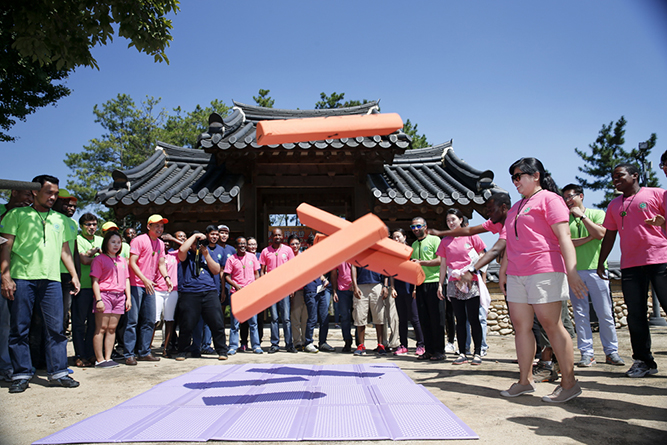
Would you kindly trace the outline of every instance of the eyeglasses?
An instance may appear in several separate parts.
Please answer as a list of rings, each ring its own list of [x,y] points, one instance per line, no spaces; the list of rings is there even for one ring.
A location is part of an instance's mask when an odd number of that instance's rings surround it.
[[[521,172],[511,175],[511,178],[512,182],[516,182],[519,181],[522,175],[529,175],[529,173],[524,172]]]
[[[90,222],[88,223],[84,223],[83,225],[87,227],[96,226],[99,224],[96,222]]]
[[[572,194],[568,195],[564,195],[563,197],[565,201],[569,201],[575,197],[579,195],[576,194]]]
[[[419,230],[423,228],[425,226],[422,224],[413,224],[415,225],[410,225],[410,229],[413,230]]]

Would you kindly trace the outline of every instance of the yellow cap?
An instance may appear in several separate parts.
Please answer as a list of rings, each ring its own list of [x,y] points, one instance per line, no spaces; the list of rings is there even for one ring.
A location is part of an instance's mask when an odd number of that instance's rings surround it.
[[[110,221],[105,223],[102,226],[102,231],[105,232],[112,229],[119,230],[120,230],[118,226],[113,222]]]
[[[160,215],[158,214],[154,214],[148,218],[148,224],[157,223],[161,223],[165,224],[168,223],[168,220]]]

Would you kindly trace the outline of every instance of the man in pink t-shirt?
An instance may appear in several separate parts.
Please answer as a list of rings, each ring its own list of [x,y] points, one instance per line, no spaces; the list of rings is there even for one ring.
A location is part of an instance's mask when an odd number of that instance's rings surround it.
[[[332,296],[334,303],[338,303],[338,311],[340,315],[341,323],[341,331],[345,344],[341,352],[351,352],[352,338],[351,332],[352,318],[353,290],[351,289],[352,279],[351,265],[346,262],[341,264],[331,272]]]
[[[290,311],[291,311],[290,296],[286,296],[284,299],[271,306],[270,310],[271,322],[271,346],[268,352],[274,353],[279,351],[279,321],[282,320],[286,348],[287,352],[291,352],[296,353],[292,340]],[[294,257],[294,253],[290,247],[282,244],[283,234],[281,229],[277,228],[272,231],[272,244],[262,250],[260,257],[261,270],[263,275],[270,272]]]
[[[623,195],[612,200],[608,207],[603,225],[607,229],[602,242],[598,263],[597,274],[604,279],[608,279],[604,264],[613,247],[617,234],[620,236],[621,258],[622,290],[628,313],[627,318],[633,352],[634,363],[626,373],[627,377],[640,377],[657,373],[657,366],[650,349],[650,332],[647,317],[647,306],[649,283],[652,283],[655,294],[663,308],[667,307],[667,240],[664,225],[666,191],[658,188],[641,187],[639,183],[639,170],[633,164],[621,164],[615,167],[612,176],[613,184]]]
[[[148,233],[140,235],[132,240],[130,252],[130,278],[132,306],[127,315],[127,323],[124,335],[124,353],[126,365],[136,365],[138,361],[160,361],[159,357],[153,356],[150,349],[155,325],[155,287],[158,277],[162,276],[167,284],[167,290],[171,292],[173,285],[167,271],[165,260],[165,248],[164,243],[160,238],[164,231],[164,224],[169,221],[160,215],[152,215],[148,220],[147,225]],[[137,357],[135,357],[135,346],[137,350]]]

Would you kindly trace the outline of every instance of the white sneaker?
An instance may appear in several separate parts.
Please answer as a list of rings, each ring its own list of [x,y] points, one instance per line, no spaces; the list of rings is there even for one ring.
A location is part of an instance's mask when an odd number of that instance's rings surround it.
[[[311,343],[307,345],[306,345],[304,349],[305,352],[311,353],[315,353],[319,352],[318,348],[313,345],[315,344]]]
[[[452,354],[456,354],[456,349],[453,343],[450,343],[448,342],[445,347],[445,353]]]

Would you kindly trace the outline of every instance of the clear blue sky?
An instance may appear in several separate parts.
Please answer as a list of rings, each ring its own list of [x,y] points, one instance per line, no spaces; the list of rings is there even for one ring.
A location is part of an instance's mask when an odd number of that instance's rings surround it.
[[[561,186],[574,181],[580,160],[573,151],[594,141],[603,123],[615,121],[623,115],[627,118],[626,149],[656,133],[659,141],[651,158],[656,170],[660,154],[667,149],[667,8],[662,0],[562,0],[556,3],[527,0],[435,1],[361,1],[314,2],[280,1],[229,2],[183,1],[180,12],[173,17],[173,42],[167,53],[171,64],[155,64],[151,58],[127,47],[127,40],[117,37],[112,44],[93,50],[101,70],[79,68],[66,83],[74,92],[55,106],[42,109],[16,125],[10,133],[20,138],[17,143],[2,143],[2,178],[28,180],[40,173],[56,174],[65,183],[69,172],[63,161],[67,152],[81,151],[84,144],[104,131],[93,119],[92,108],[124,92],[139,102],[146,96],[161,97],[163,108],[206,106],[213,99],[251,103],[259,88],[270,89],[277,108],[312,108],[322,92],[345,92],[347,99],[381,99],[382,112],[395,112],[417,124],[432,144],[453,139],[456,153],[476,168],[494,170],[497,183],[518,198],[507,171],[509,164],[523,156],[538,156]],[[584,202],[597,202],[599,195],[590,193]],[[667,186],[667,179],[658,171],[663,186]],[[483,221],[478,215],[473,224]]]

